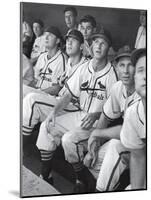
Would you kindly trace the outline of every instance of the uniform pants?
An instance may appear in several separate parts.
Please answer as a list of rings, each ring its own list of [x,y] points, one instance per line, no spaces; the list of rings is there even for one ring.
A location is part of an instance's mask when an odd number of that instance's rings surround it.
[[[61,142],[64,150],[66,160],[71,163],[75,163],[80,162],[84,159],[84,153],[87,148],[87,141],[90,135],[91,131],[92,130],[83,130],[80,126],[82,122],[81,120],[85,117],[87,113],[80,111],[79,112],[75,112],[69,113],[56,117],[56,122],[55,127],[51,126],[49,132],[48,131],[46,127],[45,120],[41,125],[39,135],[37,141],[37,147],[41,150],[50,151],[48,152],[53,152]]]
[[[33,129],[37,123],[42,122],[43,122],[52,110],[56,104],[58,100],[55,96],[52,96],[46,93],[29,93],[28,96],[27,94],[23,100],[23,123],[23,135],[24,135],[28,136],[32,134]],[[59,113],[60,115],[65,113],[68,112],[75,112],[78,110],[71,102],[68,107],[63,111],[60,113]]]
[[[128,169],[129,163],[129,153],[123,146],[120,141],[120,140],[115,139],[111,139],[111,140],[107,142],[103,145],[100,148],[98,152],[98,157],[94,167],[92,168],[94,169],[90,169],[91,172],[97,180],[96,189],[100,191],[113,191],[117,185],[119,180],[120,176],[127,167]]]

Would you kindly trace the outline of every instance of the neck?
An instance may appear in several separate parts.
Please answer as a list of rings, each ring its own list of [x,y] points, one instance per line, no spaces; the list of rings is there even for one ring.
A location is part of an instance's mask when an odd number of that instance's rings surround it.
[[[126,87],[127,95],[128,96],[132,95],[134,93],[135,89],[134,83],[133,85],[128,86],[124,86]]]
[[[146,116],[146,99],[144,98],[142,98],[142,104],[143,102],[145,116]]]
[[[70,56],[70,65],[73,66],[79,63],[81,59],[82,55],[80,52],[79,54],[74,56]]]
[[[96,72],[101,70],[106,66],[107,62],[107,58],[99,59],[101,60],[97,59],[94,58],[92,62],[93,62],[92,65],[95,72],[96,70]]]
[[[48,50],[48,58],[50,59],[51,58],[57,53],[58,49],[56,46],[55,48],[51,49]]]

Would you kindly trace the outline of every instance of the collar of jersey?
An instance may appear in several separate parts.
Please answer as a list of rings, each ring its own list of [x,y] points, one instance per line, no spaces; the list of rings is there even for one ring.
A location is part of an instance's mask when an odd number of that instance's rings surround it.
[[[97,72],[95,72],[92,65],[93,59],[91,59],[89,63],[89,64],[88,68],[90,73],[95,74],[101,76],[102,76],[107,73],[110,69],[111,67],[111,63],[108,61],[105,67],[101,70]]]
[[[45,57],[46,55],[46,60],[49,62],[55,59],[57,58],[55,57],[58,57],[61,53],[61,51],[59,49],[54,56],[52,58],[48,59],[48,53],[47,51]]]

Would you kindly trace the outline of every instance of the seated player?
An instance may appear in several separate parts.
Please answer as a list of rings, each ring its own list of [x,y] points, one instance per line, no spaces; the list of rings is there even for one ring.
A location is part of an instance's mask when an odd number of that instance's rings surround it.
[[[121,174],[127,167],[126,160],[127,162],[129,156],[129,152],[123,147],[120,141],[120,134],[122,125],[117,125],[112,127],[108,127],[109,123],[114,120],[124,116],[126,110],[135,100],[139,98],[138,94],[135,92],[134,79],[135,68],[131,61],[131,56],[130,52],[123,48],[123,51],[121,48],[115,59],[118,76],[120,80],[116,83],[112,87],[110,95],[103,107],[103,112],[101,116],[96,129],[92,133],[89,139],[88,144],[88,148],[89,152],[86,156],[84,162],[86,166],[89,166],[90,170],[97,180],[96,189],[101,192],[106,191],[111,191],[115,190],[119,180]]]
[[[72,30],[66,37],[66,45],[67,53],[69,57],[66,67],[67,70],[58,81],[59,81],[58,88],[58,92],[57,96],[51,96],[50,94],[46,93],[31,93],[26,96],[23,100],[23,140],[24,146],[25,148],[27,144],[30,139],[30,137],[29,137],[33,132],[33,130],[36,124],[45,120],[45,119],[52,109],[56,103],[61,97],[65,93],[66,89],[64,85],[67,79],[68,79],[73,76],[73,75],[79,67],[82,64],[88,60],[86,58],[82,56],[82,52],[81,47],[84,41],[82,34],[78,31],[76,30]],[[69,112],[74,111],[72,112],[77,111],[79,110],[78,101],[72,101],[75,99],[73,99],[64,112],[67,111]]]
[[[111,44],[111,37],[110,32],[106,31],[103,33],[98,33],[93,35],[93,40],[92,47],[94,56],[93,59],[81,65],[66,83],[67,90],[64,95],[57,103],[55,107],[52,112],[51,111],[47,118],[41,125],[39,135],[37,141],[37,146],[41,152],[42,161],[42,165],[41,176],[47,181],[51,176],[52,162],[52,158],[55,151],[57,147],[61,142],[61,137],[66,160],[71,163],[75,171],[76,177],[75,193],[86,192],[92,192],[95,188],[95,181],[93,177],[86,167],[84,167],[83,163],[85,144],[89,137],[90,131],[95,124],[95,122],[99,119],[102,109],[103,105],[110,93],[111,86],[117,81],[115,70],[111,64],[107,59],[108,50]],[[61,111],[66,108],[69,103],[73,97],[80,100],[80,112],[73,112],[58,116]],[[83,183],[87,186],[85,191],[81,190],[83,187]]]
[[[83,17],[82,18],[80,21],[79,25],[79,29],[83,35],[84,39],[83,51],[83,55],[87,57],[91,58],[93,57],[92,52],[92,46],[91,48],[92,41],[91,37],[92,35],[96,30],[96,22],[93,16],[89,15],[87,15]]]
[[[124,146],[131,152],[130,157],[130,177],[131,189],[145,189],[146,187],[146,125],[146,117],[145,119],[146,113],[146,49],[139,49],[135,51],[134,51],[132,55],[132,59],[133,65],[135,65],[136,70],[135,71],[135,86],[136,92],[140,95],[141,99],[140,100],[136,102],[127,109],[125,117],[123,126],[121,132],[121,141]]]
[[[33,87],[29,87],[25,85],[23,85],[23,96],[26,96],[28,93],[33,92],[39,93],[39,92],[43,93],[54,94],[53,95],[57,93],[58,95],[58,79],[62,74],[65,70],[65,67],[67,58],[62,52],[60,49],[60,45],[62,38],[61,34],[58,28],[53,26],[51,26],[46,28],[44,33],[45,39],[45,46],[47,50],[48,51],[40,55],[36,64],[34,68],[35,73],[34,75],[35,79],[35,83]]]

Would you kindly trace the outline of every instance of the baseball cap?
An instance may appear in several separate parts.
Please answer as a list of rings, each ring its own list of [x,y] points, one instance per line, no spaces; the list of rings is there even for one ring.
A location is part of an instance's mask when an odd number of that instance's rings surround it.
[[[60,31],[57,27],[53,26],[48,26],[45,30],[45,32],[48,32],[53,34],[58,38],[62,40],[62,36]]]
[[[139,58],[145,55],[146,55],[147,51],[146,53],[146,48],[139,48],[141,49],[136,49],[132,52],[131,57],[132,64],[135,66]]]
[[[106,29],[100,29],[100,30],[94,33],[91,37],[92,41],[93,40],[97,38],[102,38],[106,40],[110,47],[112,43],[112,38],[110,32]]]
[[[118,50],[117,54],[114,59],[116,61],[118,61],[120,58],[125,57],[131,57],[131,50],[129,46],[127,45],[124,46]]]
[[[66,38],[71,37],[79,41],[81,44],[84,43],[84,39],[82,33],[80,31],[76,30],[72,30],[66,35],[65,39],[68,39]]]

